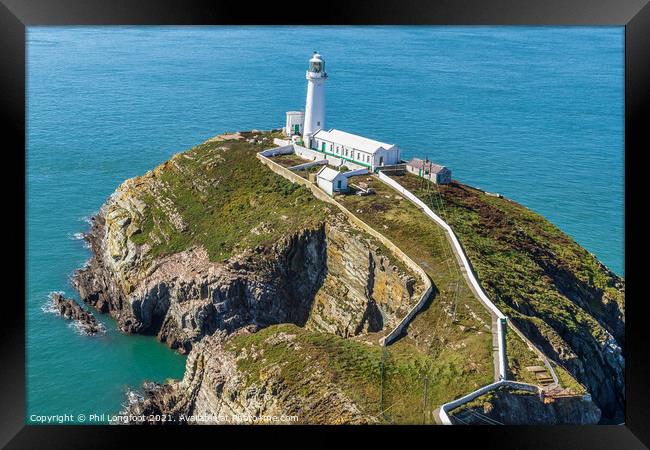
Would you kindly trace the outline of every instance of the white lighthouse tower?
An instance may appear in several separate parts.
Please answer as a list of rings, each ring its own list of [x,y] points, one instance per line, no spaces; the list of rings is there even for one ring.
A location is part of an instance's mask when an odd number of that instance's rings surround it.
[[[315,51],[313,56],[309,61],[309,67],[306,73],[306,78],[308,82],[303,132],[303,137],[304,145],[310,148],[313,147],[312,137],[317,131],[325,128],[325,105],[324,84],[327,78],[327,74],[325,71],[325,63],[320,54]]]

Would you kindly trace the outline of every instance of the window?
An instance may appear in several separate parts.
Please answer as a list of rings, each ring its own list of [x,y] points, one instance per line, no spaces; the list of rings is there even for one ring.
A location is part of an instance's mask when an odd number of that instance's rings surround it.
[[[341,187],[341,180],[338,180],[337,183],[337,189],[339,189],[340,191]]]
[[[317,124],[317,126],[320,126],[320,121],[318,121]]]
[[[324,62],[313,61],[315,62],[310,62],[309,67],[309,71],[312,72],[319,73],[324,70]]]

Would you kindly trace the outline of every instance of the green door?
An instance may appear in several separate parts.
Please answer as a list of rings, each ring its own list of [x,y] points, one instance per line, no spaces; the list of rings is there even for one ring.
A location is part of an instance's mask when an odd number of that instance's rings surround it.
[[[325,152],[326,150],[326,143],[322,143],[322,151]]]
[[[295,134],[299,134],[299,124],[294,124],[294,132]]]

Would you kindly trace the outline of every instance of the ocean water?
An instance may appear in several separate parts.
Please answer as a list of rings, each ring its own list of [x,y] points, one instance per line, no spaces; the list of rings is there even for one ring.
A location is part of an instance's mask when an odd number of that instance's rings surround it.
[[[451,168],[455,179],[511,198],[544,215],[619,274],[624,275],[624,28],[620,27],[47,27],[27,29],[27,263],[26,286],[27,354],[27,422],[35,422],[33,415],[60,414],[88,414],[117,413],[129,390],[146,381],[182,377],[184,359],[149,337],[120,335],[111,319],[98,315],[108,332],[92,337],[79,335],[66,321],[44,310],[50,291],[63,291],[76,298],[68,277],[91,256],[77,235],[89,227],[84,219],[93,214],[123,180],[143,173],[175,154],[224,131],[277,128],[284,124],[284,111],[304,108],[306,62],[315,48],[322,53],[327,65],[327,125],[400,145],[405,157],[426,156]]]

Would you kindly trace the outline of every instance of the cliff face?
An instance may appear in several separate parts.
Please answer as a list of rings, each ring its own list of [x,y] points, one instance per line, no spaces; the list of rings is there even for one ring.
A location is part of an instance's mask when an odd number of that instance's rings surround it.
[[[192,423],[186,418],[192,416],[197,417],[200,424],[266,423],[343,424],[376,423],[377,419],[363,410],[345,391],[327,376],[328,369],[321,359],[308,361],[312,358],[304,349],[309,345],[301,340],[304,332],[285,326],[276,332],[263,334],[263,339],[253,342],[248,339],[251,330],[242,329],[233,336],[244,338],[247,345],[238,349],[223,332],[206,337],[194,347],[188,357],[184,379],[161,385],[147,385],[144,399],[131,405],[127,412],[136,415],[167,415],[166,420],[181,423]],[[300,364],[300,376],[287,376],[287,368],[297,363],[300,358],[309,364]],[[262,359],[265,363],[259,372],[251,369],[249,361],[258,361]],[[278,348],[283,349],[282,358],[273,357]]]
[[[453,423],[471,425],[494,425],[498,424],[529,425],[546,424],[544,425],[596,424],[600,420],[601,414],[599,409],[590,399],[579,396],[559,398],[543,401],[538,395],[525,391],[517,391],[503,388],[482,396],[463,406],[451,412],[450,417]]]
[[[350,224],[342,214],[330,212],[317,222],[293,230],[269,243],[251,248],[239,248],[237,253],[223,261],[212,261],[204,246],[194,245],[174,253],[152,257],[150,241],[138,245],[136,237],[152,212],[144,199],[148,193],[161,190],[158,177],[151,174],[124,183],[94,217],[91,230],[86,237],[94,254],[87,266],[77,272],[74,281],[82,299],[101,311],[110,313],[118,322],[121,330],[128,333],[154,334],[171,347],[186,352],[204,336],[223,330],[229,333],[250,324],[265,326],[278,323],[294,323],[312,330],[350,336],[379,331],[396,324],[417,301],[420,290],[413,275],[394,264],[395,257],[386,253],[376,241]],[[189,226],[168,198],[159,193],[156,202],[167,206],[169,220],[181,230]],[[264,221],[252,231],[259,233],[273,224]]]

